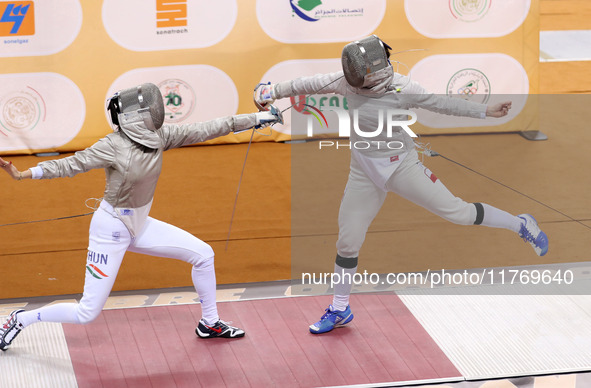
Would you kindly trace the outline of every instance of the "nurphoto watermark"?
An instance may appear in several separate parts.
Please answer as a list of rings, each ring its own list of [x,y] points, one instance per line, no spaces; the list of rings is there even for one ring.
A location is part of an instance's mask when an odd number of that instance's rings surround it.
[[[356,109],[350,111],[336,107],[329,107],[321,111],[313,106],[306,105],[310,114],[307,118],[307,137],[314,137],[313,120],[315,119],[322,125],[329,125],[322,111],[331,111],[336,113],[338,118],[338,136],[342,138],[350,138],[352,129],[356,136],[365,139],[347,142],[321,141],[319,144],[320,149],[328,147],[345,148],[362,150],[365,149],[385,149],[396,150],[404,148],[403,142],[395,140],[372,140],[380,136],[380,139],[384,139],[384,132],[387,139],[391,139],[395,130],[397,132],[401,129],[413,138],[418,136],[408,127],[417,121],[417,114],[411,110],[399,109],[378,110],[377,127],[371,130],[361,129],[359,124],[360,118],[360,111]]]

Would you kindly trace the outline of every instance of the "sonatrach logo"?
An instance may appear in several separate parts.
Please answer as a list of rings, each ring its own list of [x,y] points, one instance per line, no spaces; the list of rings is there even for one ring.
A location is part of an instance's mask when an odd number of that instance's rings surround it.
[[[472,68],[467,68],[458,71],[452,76],[447,85],[446,94],[453,97],[460,97],[464,99],[481,103],[487,103],[491,93],[491,88],[489,80],[482,71]]]
[[[194,109],[196,99],[194,90],[189,84],[182,80],[178,79],[168,79],[158,85],[163,97],[165,109],[165,121],[169,123],[174,123],[182,121],[189,116],[190,116]]]
[[[472,22],[477,21],[481,19],[486,15],[490,8],[493,0],[449,0],[449,8],[453,16],[458,19],[465,22]]]
[[[363,16],[364,12],[363,8],[357,8],[339,7],[337,2],[329,0],[324,0],[337,5],[336,7],[334,6],[323,4],[321,0],[289,0],[294,17],[296,16],[308,22],[315,22],[323,18],[331,18],[346,17]]]
[[[4,96],[0,102],[0,112],[1,114],[0,123],[3,129],[8,132],[20,132],[29,131],[35,128],[40,122],[45,120],[45,103],[41,95],[34,88],[28,87],[23,91],[18,91],[10,93]]]
[[[165,0],[156,0],[156,27],[159,29],[155,32],[159,35],[170,34],[188,33],[188,19],[187,0],[177,0],[173,1]]]

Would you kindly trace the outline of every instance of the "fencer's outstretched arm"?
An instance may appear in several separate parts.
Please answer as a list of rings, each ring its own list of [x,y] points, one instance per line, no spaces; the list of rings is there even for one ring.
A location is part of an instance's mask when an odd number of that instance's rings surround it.
[[[454,98],[444,95],[439,95],[429,92],[418,83],[414,81],[409,81],[401,91],[408,101],[408,108],[416,107],[426,109],[435,112],[450,115],[470,117],[483,119],[488,116],[498,118],[507,115],[511,105],[511,101],[503,102],[490,106],[458,98]],[[403,80],[408,78],[402,77]]]
[[[283,81],[275,84],[270,83],[266,84],[258,84],[255,90],[254,96],[255,104],[260,107],[266,108],[267,104],[272,104],[275,100],[295,96],[313,94],[317,93],[328,94],[332,93],[344,95],[347,91],[347,84],[342,71],[333,73],[319,74],[312,76],[299,77],[292,80]]]
[[[111,133],[87,149],[80,151],[69,157],[41,162],[37,167],[21,172],[11,163],[0,158],[0,167],[8,173],[12,178],[17,180],[35,178],[48,179],[62,177],[72,177],[80,173],[99,168],[105,168],[124,163],[127,145],[121,136]],[[164,125],[158,131],[164,144],[164,149],[176,148],[188,144],[201,142],[233,132],[237,132],[256,126],[262,126],[271,125],[276,122],[283,122],[279,113],[261,112],[250,114],[245,114],[221,118],[201,123],[181,125]],[[33,176],[36,170],[38,175]]]
[[[12,163],[12,162],[6,160],[0,157],[0,168],[3,170],[14,179],[16,180],[29,179],[31,178],[31,171],[27,170],[23,172],[19,171]]]
[[[283,98],[300,95],[314,94],[321,90],[322,94],[334,93],[339,94],[345,94],[347,89],[347,84],[342,71],[324,74],[319,74],[312,76],[300,77],[290,80],[277,83],[274,88],[275,94],[277,98]]]
[[[4,170],[15,179],[18,180],[34,178],[33,171],[37,170],[39,175],[35,178],[41,178],[48,179],[62,177],[72,177],[80,173],[83,173],[96,168],[103,168],[109,166],[115,158],[115,151],[110,139],[107,137],[100,140],[92,146],[84,150],[76,152],[74,155],[60,159],[51,160],[42,162],[36,167],[20,172],[12,163],[0,158],[0,162]]]
[[[236,133],[259,125],[266,126],[282,121],[279,113],[273,114],[270,112],[257,112],[257,113],[229,116],[204,122],[179,125],[164,125],[160,130],[164,145],[165,150],[202,142],[222,136],[226,135],[232,132]]]

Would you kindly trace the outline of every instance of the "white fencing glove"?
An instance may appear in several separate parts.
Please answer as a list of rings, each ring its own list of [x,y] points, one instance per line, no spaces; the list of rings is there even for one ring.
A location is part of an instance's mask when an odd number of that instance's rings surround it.
[[[257,129],[263,128],[277,123],[283,124],[283,119],[281,111],[273,105],[268,105],[268,110],[263,111],[255,113],[256,120],[256,124],[254,128]]]
[[[253,96],[254,102],[257,107],[260,111],[265,111],[269,109],[269,105],[273,104],[276,99],[276,96],[274,88],[275,85],[269,82],[267,83],[260,83],[255,87]]]

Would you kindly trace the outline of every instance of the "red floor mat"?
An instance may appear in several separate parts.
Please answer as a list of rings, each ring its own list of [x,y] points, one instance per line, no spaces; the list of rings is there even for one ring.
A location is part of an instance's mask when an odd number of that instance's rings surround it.
[[[397,296],[390,294],[370,295],[352,295],[351,304],[355,318],[348,326],[322,335],[313,335],[308,332],[308,325],[317,321],[331,300],[329,296],[285,298],[218,303],[220,317],[246,330],[246,337],[239,339],[198,339],[193,330],[201,315],[200,305],[184,305],[126,309],[105,311],[95,322],[84,326],[67,324],[63,325],[79,387],[274,387],[311,387],[459,378],[460,374]]]

